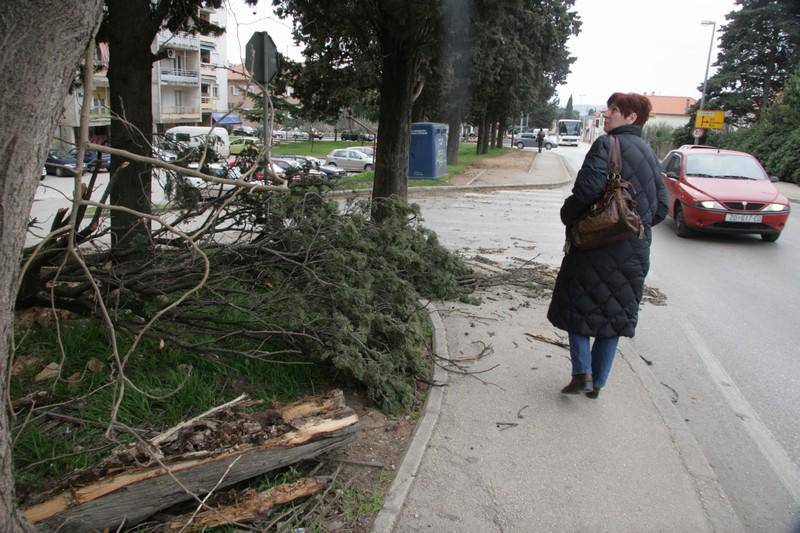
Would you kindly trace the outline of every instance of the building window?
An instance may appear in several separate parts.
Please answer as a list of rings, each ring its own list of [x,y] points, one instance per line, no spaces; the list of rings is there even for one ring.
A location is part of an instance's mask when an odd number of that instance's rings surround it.
[[[231,94],[235,96],[239,96],[241,93],[240,88],[236,85],[231,85]]]
[[[211,54],[210,50],[201,49],[200,52],[200,57],[201,63],[206,64],[212,63],[211,62]]]
[[[175,106],[178,107],[182,107],[183,105],[183,91],[177,90],[174,92]]]
[[[212,88],[212,95],[215,99],[216,98],[219,96],[219,90],[217,85],[213,85]]]

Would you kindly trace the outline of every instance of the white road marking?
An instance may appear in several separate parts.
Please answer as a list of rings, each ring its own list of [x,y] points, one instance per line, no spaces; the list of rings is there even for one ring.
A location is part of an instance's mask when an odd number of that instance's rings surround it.
[[[714,383],[738,418],[753,441],[766,459],[777,476],[798,505],[800,505],[800,472],[791,460],[786,452],[747,401],[738,387],[730,376],[725,370],[719,360],[707,346],[698,332],[688,321],[682,320],[681,326],[696,352],[705,365]]]

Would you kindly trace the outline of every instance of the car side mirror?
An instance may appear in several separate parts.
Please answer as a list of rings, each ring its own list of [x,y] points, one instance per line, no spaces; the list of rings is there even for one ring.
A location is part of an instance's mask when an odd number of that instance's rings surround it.
[[[780,178],[776,176],[772,175],[770,175],[770,181],[774,183],[780,181]]]
[[[670,171],[666,173],[666,176],[673,179],[679,179],[679,177],[677,173],[673,171]]]

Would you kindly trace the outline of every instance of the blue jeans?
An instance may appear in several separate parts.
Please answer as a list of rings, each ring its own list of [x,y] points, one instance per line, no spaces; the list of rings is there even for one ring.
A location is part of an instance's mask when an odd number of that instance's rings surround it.
[[[604,387],[611,370],[618,342],[619,337],[597,337],[590,349],[590,337],[569,332],[569,341],[573,375],[591,373],[594,387],[599,388]]]

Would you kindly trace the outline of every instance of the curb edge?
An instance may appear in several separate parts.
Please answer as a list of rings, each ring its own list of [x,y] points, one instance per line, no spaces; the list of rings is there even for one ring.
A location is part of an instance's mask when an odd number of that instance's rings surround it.
[[[448,382],[449,377],[447,372],[438,365],[434,365],[433,381],[442,385],[430,388],[425,404],[422,417],[418,423],[396,475],[384,498],[383,506],[374,521],[371,529],[371,533],[391,533],[395,528],[407,496],[418,470],[438,420],[444,396],[444,387]],[[433,331],[433,353],[445,358],[449,358],[446,333],[443,321],[436,308],[428,307],[428,311]],[[423,303],[428,306],[433,302]]]

